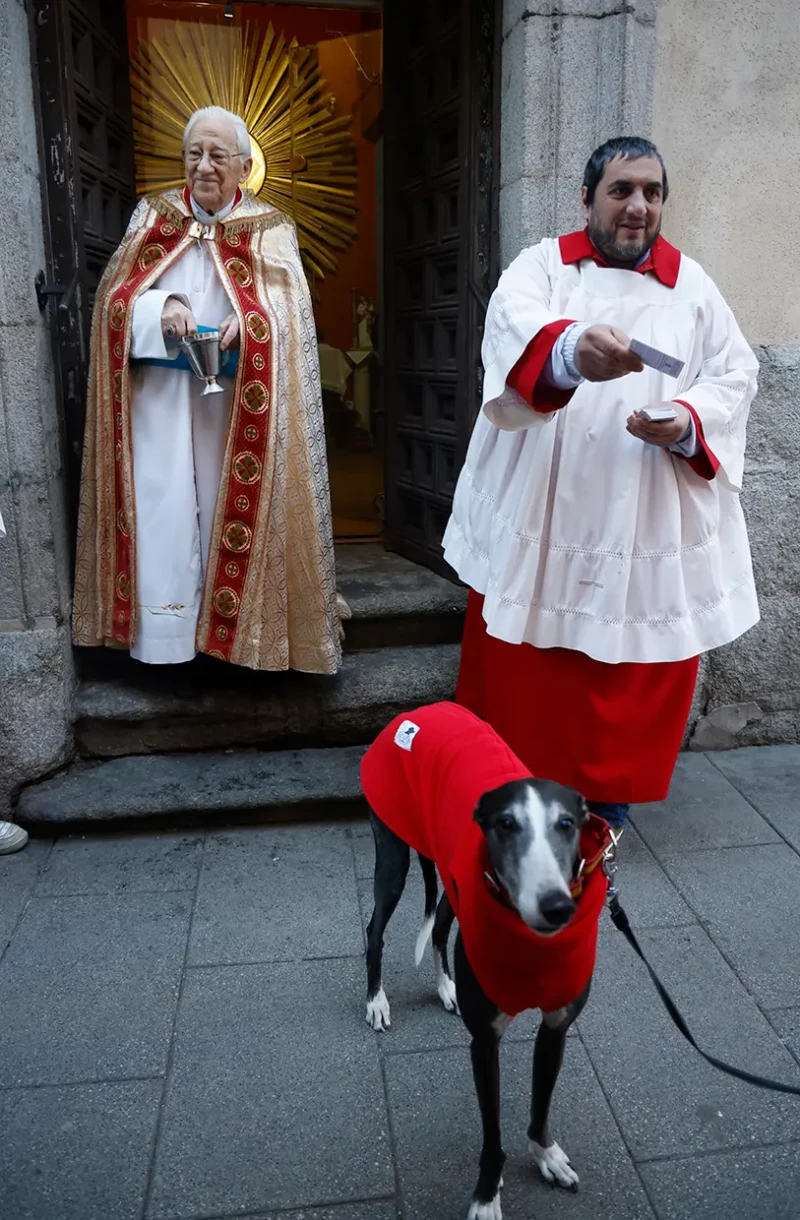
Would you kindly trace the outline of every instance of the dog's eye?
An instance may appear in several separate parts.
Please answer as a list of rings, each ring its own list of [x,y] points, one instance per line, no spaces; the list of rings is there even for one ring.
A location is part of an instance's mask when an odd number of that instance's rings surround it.
[[[568,831],[572,829],[575,824],[573,819],[569,815],[564,815],[559,819],[558,828],[564,831]]]
[[[504,833],[511,833],[517,830],[517,825],[515,821],[512,817],[507,816],[499,818],[496,824],[498,830]]]

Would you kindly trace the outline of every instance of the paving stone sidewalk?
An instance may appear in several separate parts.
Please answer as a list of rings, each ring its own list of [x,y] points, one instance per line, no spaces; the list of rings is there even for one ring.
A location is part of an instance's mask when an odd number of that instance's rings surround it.
[[[370,914],[372,846],[366,823],[33,841],[23,853],[0,861],[0,1220],[464,1220],[475,1175],[480,1133],[464,1029],[437,1005],[430,962],[415,971],[412,952],[421,914],[421,887],[415,874],[387,937],[386,982],[393,1010],[392,1031],[376,1036],[364,1023],[363,927]],[[525,1157],[534,1018],[530,1013],[514,1023],[503,1046],[504,1220],[789,1220],[800,1215],[800,1099],[763,1092],[718,1074],[689,1049],[669,1023],[637,958],[604,916],[593,997],[569,1044],[552,1126],[582,1176],[578,1195],[553,1191],[538,1180]],[[669,801],[638,810],[621,849],[620,888],[631,920],[705,1048],[756,1072],[800,1083],[800,745],[681,757]]]

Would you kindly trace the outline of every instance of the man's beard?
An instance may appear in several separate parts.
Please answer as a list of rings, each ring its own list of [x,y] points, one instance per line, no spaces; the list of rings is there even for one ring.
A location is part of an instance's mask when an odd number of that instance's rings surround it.
[[[590,220],[588,226],[589,237],[597,250],[609,261],[629,265],[633,265],[640,261],[653,244],[660,233],[661,225],[660,220],[654,231],[642,230],[641,240],[634,242],[619,243],[616,239],[613,231],[605,230]]]

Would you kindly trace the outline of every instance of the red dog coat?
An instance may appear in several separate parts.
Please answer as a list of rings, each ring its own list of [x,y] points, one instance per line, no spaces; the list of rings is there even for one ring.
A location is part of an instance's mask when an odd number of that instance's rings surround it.
[[[472,817],[482,794],[509,781],[530,778],[531,773],[487,724],[459,705],[440,702],[397,717],[378,737],[361,762],[361,781],[368,802],[381,820],[415,850],[434,861],[460,925],[467,958],[485,994],[510,1017],[531,1007],[553,1012],[575,1000],[589,983],[595,963],[598,922],[607,892],[602,868],[586,869],[575,915],[566,927],[553,936],[538,935],[525,924],[518,913],[501,902],[485,874],[491,868],[484,834]],[[581,835],[581,854],[596,865],[608,840],[607,828],[600,819],[590,818]]]

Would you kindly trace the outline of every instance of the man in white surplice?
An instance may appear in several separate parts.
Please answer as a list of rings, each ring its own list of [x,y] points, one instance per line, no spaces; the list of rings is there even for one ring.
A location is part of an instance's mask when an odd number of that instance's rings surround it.
[[[525,249],[503,274],[491,300],[485,325],[483,408],[475,426],[444,541],[446,558],[470,589],[457,698],[496,729],[535,774],[574,786],[614,825],[623,825],[629,803],[661,800],[667,792],[691,704],[700,654],[734,640],[759,620],[745,523],[740,504],[748,410],[756,390],[757,362],[720,293],[701,266],[665,241],[659,230],[669,187],[662,157],[649,141],[624,137],[598,148],[587,163],[582,194],[587,228]],[[677,376],[644,365],[629,345],[634,338],[684,363]],[[660,405],[670,408],[672,419],[650,423],[640,411]]]

